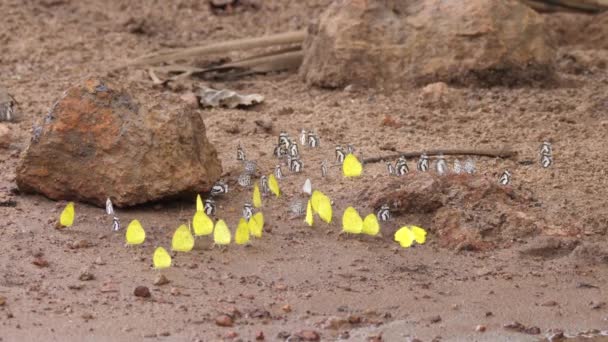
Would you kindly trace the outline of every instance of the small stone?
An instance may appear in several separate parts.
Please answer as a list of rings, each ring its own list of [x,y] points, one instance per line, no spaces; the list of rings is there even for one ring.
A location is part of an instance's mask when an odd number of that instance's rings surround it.
[[[215,320],[216,325],[223,327],[229,327],[233,326],[233,320],[230,316],[223,314],[224,315],[219,315]]]
[[[255,333],[255,340],[257,341],[261,341],[265,340],[265,336],[263,331],[259,331]]]
[[[93,246],[93,244],[89,241],[85,239],[80,239],[82,240],[73,241],[68,245],[70,249],[75,249],[88,248]]]
[[[85,269],[81,271],[81,272],[78,279],[82,281],[90,281],[95,279],[95,277],[92,272],[88,269]]]
[[[170,294],[174,296],[177,296],[181,294],[181,292],[178,288],[174,287],[172,287],[170,291]]]
[[[96,265],[105,265],[105,263],[101,257],[102,256],[98,256],[93,263]]]
[[[154,281],[153,284],[159,286],[167,284],[170,282],[163,274],[159,274]]]
[[[437,323],[442,321],[442,318],[438,315],[434,316],[433,316],[429,319],[430,321],[430,323]]]
[[[362,318],[360,316],[354,315],[349,315],[347,319],[350,324],[360,324],[362,322]]]
[[[2,296],[0,296],[0,306],[4,306],[6,303],[6,297]]]
[[[237,333],[234,331],[231,331],[227,332],[224,336],[224,338],[229,339],[233,339],[237,337],[238,337],[238,333]]]
[[[91,320],[95,317],[90,313],[85,313],[81,315],[81,319],[82,318],[85,320]]]
[[[110,282],[106,282],[108,283],[105,283],[101,286],[100,291],[101,293],[105,293],[118,292],[118,289],[115,283]]]
[[[534,326],[532,327],[525,328],[523,332],[527,333],[525,334],[537,335],[541,333],[541,331],[539,327]]]
[[[515,321],[504,324],[503,327],[504,329],[518,331],[523,331],[525,328],[526,327],[522,324],[516,321]]]
[[[152,296],[151,295],[150,290],[145,286],[137,286],[134,290],[134,295],[137,297],[147,298]]]
[[[165,337],[170,336],[170,332],[166,331],[160,333],[157,335]]]
[[[486,326],[484,325],[477,325],[475,329],[476,332],[485,332],[486,330]]]
[[[543,306],[550,307],[554,306],[556,306],[559,304],[556,301],[552,300],[545,302],[540,305]]]
[[[320,341],[320,334],[313,330],[302,330],[296,334],[298,337],[305,341]]]
[[[84,288],[84,284],[80,284],[82,283],[78,284],[72,284],[68,285],[68,288],[74,290],[80,290]]]
[[[41,257],[37,257],[33,259],[32,264],[33,264],[37,266],[42,268],[47,267],[49,266],[49,262],[45,259]]]
[[[288,304],[287,304],[283,306],[282,309],[284,312],[288,313],[292,311],[292,309],[290,305]]]
[[[11,130],[4,124],[0,124],[0,148],[8,148],[10,145],[12,138],[11,134]]]

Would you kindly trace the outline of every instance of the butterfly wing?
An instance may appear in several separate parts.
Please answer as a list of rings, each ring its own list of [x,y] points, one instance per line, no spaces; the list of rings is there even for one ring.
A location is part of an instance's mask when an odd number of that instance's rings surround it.
[[[410,226],[410,230],[411,230],[414,237],[414,240],[419,244],[424,244],[426,240],[427,231],[422,228],[417,226]]]
[[[204,209],[203,203],[201,197],[199,193],[196,198],[196,211],[203,211]]]
[[[400,243],[401,247],[406,248],[410,247],[413,244],[414,240],[414,235],[411,231],[407,226],[401,228],[397,231],[395,233],[394,240]]]
[[[216,222],[214,230],[214,243],[218,245],[226,245],[230,244],[231,240],[231,234],[225,222],[225,221],[220,219]]]
[[[281,196],[280,195],[280,190],[279,185],[277,180],[273,174],[271,174],[268,178],[268,184],[271,191],[277,197]]]
[[[249,219],[248,226],[249,234],[252,235],[257,238],[261,238],[262,237],[263,227],[263,216],[259,216],[257,215],[262,213],[257,213]]]
[[[343,225],[342,231],[347,233],[356,234],[360,234],[362,230],[363,222],[360,216],[356,210],[352,207],[347,207],[344,212],[342,219],[342,227]]]
[[[242,245],[248,243],[250,234],[248,225],[247,221],[243,218],[242,217],[239,221],[235,234],[235,243],[239,245]]]
[[[73,202],[69,202],[66,206],[62,212],[60,216],[60,225],[63,227],[69,227],[73,225],[75,214],[74,204]]]
[[[257,182],[256,182],[253,189],[252,201],[253,205],[255,208],[259,208],[262,207],[262,202],[260,190]]]
[[[362,233],[365,234],[369,235],[374,236],[378,234],[380,229],[379,223],[375,215],[374,214],[370,214],[365,217],[365,218],[363,222]]]
[[[192,250],[194,246],[194,238],[191,233],[189,228],[185,225],[181,225],[175,230],[172,240],[172,250],[180,252],[188,252]]]
[[[171,266],[172,262],[171,256],[169,254],[163,247],[157,247],[153,255],[153,262],[154,268],[159,269],[163,269],[168,268]]]
[[[146,236],[145,231],[139,221],[135,219],[130,222],[128,226],[125,235],[127,245],[138,245],[144,242]]]
[[[303,192],[309,195],[313,194],[312,193],[312,185],[310,179],[306,179],[306,180],[303,186]]]
[[[314,221],[313,217],[313,213],[311,201],[312,200],[308,200],[307,205],[305,221],[309,226],[312,226]]]
[[[319,199],[318,209],[318,213],[321,219],[327,223],[331,223],[333,214],[330,198],[324,195]]]
[[[348,154],[345,158],[343,164],[343,173],[345,177],[357,177],[361,175],[362,171],[362,165],[357,158],[357,157],[352,154]]]
[[[213,222],[209,216],[203,211],[197,211],[193,217],[193,228],[195,236],[205,236],[210,235],[213,231]]]

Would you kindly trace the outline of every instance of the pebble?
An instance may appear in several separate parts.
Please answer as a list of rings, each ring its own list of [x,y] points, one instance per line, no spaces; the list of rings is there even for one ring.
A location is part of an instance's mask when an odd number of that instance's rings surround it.
[[[37,257],[33,259],[32,264],[33,264],[37,266],[42,268],[47,267],[49,266],[49,262],[45,259],[41,257]]]
[[[227,332],[224,336],[225,339],[233,339],[237,337],[238,337],[238,333],[237,333],[234,331],[231,331]]]
[[[265,336],[263,331],[259,331],[255,333],[255,340],[257,341],[261,341],[265,340]]]
[[[96,258],[94,262],[95,265],[104,265],[106,264],[101,257],[102,256],[100,256]]]
[[[292,309],[290,305],[288,304],[287,304],[283,306],[282,309],[284,312],[288,313],[292,311]]]
[[[172,287],[170,291],[170,294],[174,296],[177,296],[181,294],[180,290],[178,288],[174,287]]]
[[[2,296],[0,296],[0,306],[4,306],[6,303],[6,297]]]
[[[170,282],[163,274],[159,274],[154,281],[153,284],[159,286],[167,284]]]
[[[88,281],[96,279],[92,272],[88,269],[85,269],[81,271],[81,272],[78,279],[82,281]]]
[[[485,332],[486,330],[486,326],[484,325],[477,325],[475,329],[476,332]]]
[[[305,341],[320,341],[320,334],[313,330],[302,330],[296,334],[298,337]]]
[[[147,298],[152,296],[151,295],[150,290],[145,286],[137,286],[134,290],[134,295],[137,297]]]
[[[11,130],[4,124],[0,124],[0,148],[8,148],[10,145],[12,139],[11,134]]]
[[[93,246],[93,244],[89,241],[85,239],[82,239],[77,241],[73,241],[67,246],[71,249],[75,249],[88,248]]]
[[[433,316],[429,319],[430,321],[430,323],[438,323],[442,321],[442,318],[438,315],[434,316]]]
[[[216,325],[224,327],[229,327],[233,326],[233,320],[230,316],[223,314],[225,315],[219,315],[215,320]]]
[[[110,282],[106,282],[108,283],[104,283],[100,289],[100,292],[103,293],[118,292],[118,288],[117,287],[114,283]]]

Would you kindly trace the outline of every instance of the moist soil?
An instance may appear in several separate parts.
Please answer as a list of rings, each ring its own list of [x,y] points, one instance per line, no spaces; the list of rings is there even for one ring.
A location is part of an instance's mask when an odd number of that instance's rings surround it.
[[[329,1],[240,1],[243,5],[214,13],[205,1],[158,2],[115,0],[100,2],[49,0],[30,2],[7,0],[0,2],[0,82],[18,101],[19,122],[7,124],[12,135],[10,147],[0,150],[0,341],[162,340],[171,341],[254,340],[263,336],[268,340],[372,340],[399,341],[416,338],[423,340],[537,340],[560,329],[569,334],[608,329],[608,299],[604,292],[608,278],[607,206],[608,78],[608,51],[599,44],[604,16],[549,15],[546,20],[559,48],[556,82],[541,87],[491,88],[450,87],[428,97],[421,88],[401,89],[390,94],[358,87],[328,90],[308,87],[296,73],[283,73],[253,76],[232,82],[187,81],[165,87],[154,86],[143,69],[133,68],[106,74],[112,68],[151,51],[302,29],[328,5]],[[16,190],[15,167],[30,141],[32,128],[68,87],[100,74],[127,88],[134,82],[148,84],[151,92],[169,92],[179,98],[203,85],[265,95],[265,102],[250,109],[210,109],[202,111],[209,139],[218,151],[231,192],[218,200],[218,214],[233,230],[252,191],[235,184],[243,166],[235,159],[238,142],[266,175],[277,165],[272,153],[279,131],[288,131],[295,139],[300,129],[316,129],[322,142],[318,149],[303,149],[304,174],[290,174],[281,181],[283,197],[263,200],[267,225],[263,238],[246,247],[211,248],[211,243],[203,237],[191,253],[174,255],[174,267],[162,272],[169,284],[154,285],[160,273],[151,267],[151,254],[157,245],[169,246],[173,229],[191,219],[195,202],[170,201],[117,210],[123,226],[137,217],[149,236],[142,246],[126,248],[123,234],[111,232],[111,219],[98,207],[76,203],[77,222],[70,229],[56,230],[54,225],[64,204]],[[513,193],[518,207],[509,207],[506,218],[493,212],[511,202],[490,205],[477,197],[478,205],[466,205],[460,221],[500,227],[499,234],[474,234],[485,242],[482,249],[448,242],[439,223],[452,224],[446,211],[434,218],[426,213],[396,212],[392,221],[382,226],[382,238],[339,236],[341,211],[351,204],[367,215],[396,179],[387,175],[384,163],[366,165],[362,178],[344,180],[338,167],[331,167],[328,178],[320,177],[321,160],[333,161],[335,144],[353,144],[362,158],[439,148],[512,148],[519,153],[512,159],[476,157],[477,177],[495,182],[506,168],[514,175],[506,193]],[[334,200],[334,221],[328,225],[319,220],[312,229],[289,211],[290,203],[304,199],[300,189],[306,178]],[[403,250],[391,238],[394,231],[406,223],[422,225],[430,231],[426,244]],[[545,140],[553,143],[554,165],[547,170],[539,167],[539,145]],[[448,209],[458,214],[458,200],[467,196],[451,195],[449,184],[441,192],[450,199]],[[199,66],[241,56],[237,53],[195,61]],[[521,229],[508,215],[523,217],[532,228]],[[410,182],[416,176],[414,171],[402,180]]]

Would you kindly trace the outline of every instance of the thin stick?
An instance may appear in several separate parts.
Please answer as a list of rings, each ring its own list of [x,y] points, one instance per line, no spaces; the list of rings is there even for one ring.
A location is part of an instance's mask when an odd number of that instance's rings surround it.
[[[260,37],[240,39],[193,47],[146,55],[131,61],[115,69],[116,70],[130,66],[156,64],[163,62],[167,62],[180,59],[184,59],[197,56],[219,53],[225,53],[238,50],[240,51],[279,45],[301,43],[303,42],[307,34],[306,30],[301,30]]]
[[[402,156],[406,158],[418,157],[424,153],[430,156],[442,155],[467,155],[482,156],[500,158],[509,158],[514,156],[518,153],[516,151],[506,149],[494,150],[490,149],[486,150],[466,149],[439,149],[435,150],[429,150],[422,152],[398,152],[395,154],[385,156],[368,158],[363,160],[363,163],[375,163],[398,158]]]

